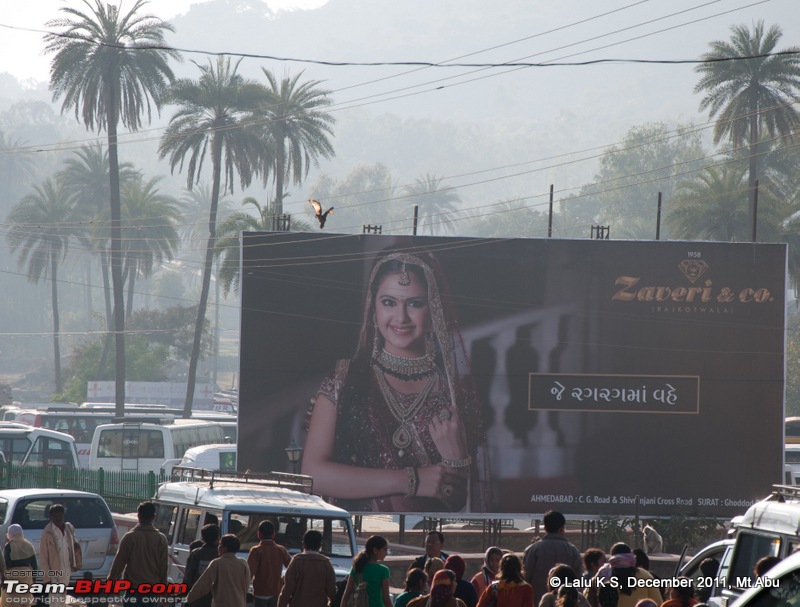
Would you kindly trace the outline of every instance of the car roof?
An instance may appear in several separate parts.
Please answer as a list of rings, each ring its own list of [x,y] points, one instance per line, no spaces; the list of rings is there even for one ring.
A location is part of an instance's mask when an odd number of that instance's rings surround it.
[[[0,490],[0,497],[6,498],[45,497],[100,497],[98,494],[84,491],[52,488],[22,488],[18,489],[8,489]]]
[[[187,449],[184,455],[193,455],[195,456],[206,452],[215,450],[225,452],[236,451],[238,445],[229,443],[214,443],[216,444],[201,445]]]

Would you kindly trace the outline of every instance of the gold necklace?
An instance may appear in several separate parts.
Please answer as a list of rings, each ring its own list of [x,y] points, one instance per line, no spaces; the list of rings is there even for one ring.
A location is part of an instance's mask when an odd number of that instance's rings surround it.
[[[379,368],[374,368],[377,382],[389,410],[399,425],[392,436],[392,442],[398,449],[398,456],[402,457],[412,441],[412,428],[409,423],[421,409],[434,384],[437,375],[432,375],[409,407],[405,408],[398,400],[394,391],[385,379],[384,374]]]

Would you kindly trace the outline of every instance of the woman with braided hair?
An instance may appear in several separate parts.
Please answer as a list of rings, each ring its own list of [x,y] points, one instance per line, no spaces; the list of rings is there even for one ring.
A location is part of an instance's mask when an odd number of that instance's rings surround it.
[[[334,372],[325,379],[313,403],[301,471],[314,477],[315,490],[351,511],[432,512],[456,511],[487,512],[485,438],[474,382],[441,270],[431,253],[388,252],[376,261],[369,276],[359,343],[352,359],[338,361]]]

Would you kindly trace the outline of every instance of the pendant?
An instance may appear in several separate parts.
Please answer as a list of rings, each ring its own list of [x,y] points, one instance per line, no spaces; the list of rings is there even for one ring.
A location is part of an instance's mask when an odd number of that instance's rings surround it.
[[[411,435],[408,429],[405,424],[401,424],[394,433],[392,437],[392,441],[395,446],[402,450],[408,447],[411,443]]]

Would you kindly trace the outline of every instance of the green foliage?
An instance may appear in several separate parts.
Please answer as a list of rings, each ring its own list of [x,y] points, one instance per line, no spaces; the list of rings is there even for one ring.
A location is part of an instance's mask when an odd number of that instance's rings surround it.
[[[688,546],[689,553],[695,553],[705,546],[724,537],[726,530],[725,521],[709,517],[701,517],[689,516],[681,513],[677,513],[667,518],[652,519],[642,522],[642,528],[646,523],[651,526],[661,535],[664,542],[664,552],[680,553],[684,546]]]
[[[785,409],[786,416],[800,416],[800,315],[796,312],[787,316],[785,375]]]
[[[594,544],[608,553],[612,545],[617,542],[622,541],[627,541],[630,529],[633,522],[632,519],[606,515],[601,517],[597,522],[597,529]]]

